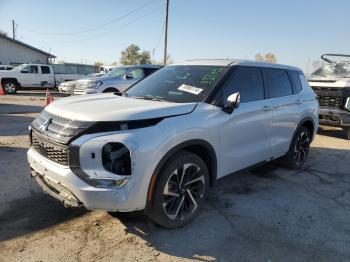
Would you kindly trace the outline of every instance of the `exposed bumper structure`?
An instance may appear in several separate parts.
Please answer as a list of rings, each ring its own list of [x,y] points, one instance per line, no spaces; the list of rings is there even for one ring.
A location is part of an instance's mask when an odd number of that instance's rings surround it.
[[[336,108],[324,107],[320,106],[319,117],[319,123],[321,124],[334,126],[343,127],[350,127],[350,112]]]
[[[141,207],[133,206],[128,200],[127,188],[115,188],[111,189],[107,188],[97,188],[89,185],[75,175],[69,167],[58,164],[42,156],[31,148],[28,152],[27,155],[30,166],[32,170],[32,175],[43,189],[44,191],[65,204],[65,206],[75,207],[83,205],[90,210],[95,210],[99,209],[111,211],[128,211],[138,209]]]

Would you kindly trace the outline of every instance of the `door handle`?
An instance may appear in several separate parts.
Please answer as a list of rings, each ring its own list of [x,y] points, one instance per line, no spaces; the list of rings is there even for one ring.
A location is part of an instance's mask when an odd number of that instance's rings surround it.
[[[298,105],[302,104],[302,101],[299,99],[297,99],[295,103]]]
[[[264,105],[266,106],[263,106],[262,110],[264,111],[268,111],[273,109],[273,107],[269,105]]]

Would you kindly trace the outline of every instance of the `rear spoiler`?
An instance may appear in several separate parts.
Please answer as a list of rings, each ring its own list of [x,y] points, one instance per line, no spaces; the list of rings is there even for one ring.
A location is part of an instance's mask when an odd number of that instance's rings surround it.
[[[346,57],[350,58],[350,55],[342,54],[323,54],[321,57],[321,59],[329,63],[336,63],[338,62],[333,60],[331,59],[326,57],[326,56],[331,57]],[[350,64],[350,59],[349,61],[340,61],[342,62],[349,62]],[[340,62],[339,60],[338,63],[339,62]]]

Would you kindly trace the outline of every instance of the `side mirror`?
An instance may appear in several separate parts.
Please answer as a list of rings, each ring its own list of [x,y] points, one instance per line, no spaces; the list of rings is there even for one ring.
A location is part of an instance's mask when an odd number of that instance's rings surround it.
[[[239,107],[240,103],[240,93],[238,92],[233,94],[232,94],[228,97],[224,107],[223,110],[225,112],[229,114],[231,114],[235,109]]]
[[[29,73],[29,71],[27,70],[22,70],[21,73]]]
[[[133,74],[127,74],[126,76],[125,74],[125,79],[129,80],[134,78]]]

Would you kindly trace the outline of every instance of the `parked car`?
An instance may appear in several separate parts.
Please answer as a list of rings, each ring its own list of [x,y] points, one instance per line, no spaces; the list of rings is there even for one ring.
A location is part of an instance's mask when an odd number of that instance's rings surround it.
[[[316,93],[320,106],[320,113],[319,118],[320,124],[341,127],[346,131],[347,137],[350,141],[350,59],[350,55],[334,54],[325,54],[321,56],[322,60],[326,63],[314,72],[311,75],[308,80],[310,85]]]
[[[122,95],[108,94],[63,98],[51,104],[33,121],[30,132],[31,142],[28,157],[33,176],[44,190],[68,206],[84,206],[90,210],[99,209],[124,212],[143,209],[147,215],[160,225],[171,228],[181,226],[192,220],[202,207],[209,187],[215,185],[216,180],[232,173],[282,157],[289,168],[300,169],[306,161],[310,144],[318,127],[318,105],[314,94],[301,70],[295,67],[259,62],[232,60],[194,60],[164,67],[125,91]]]
[[[73,95],[77,80],[73,81],[67,81],[60,83],[58,87],[58,91],[61,93]],[[85,76],[82,78],[80,79],[83,79],[95,77],[99,77],[104,75],[104,73],[92,73],[94,74],[89,74]]]
[[[25,88],[54,88],[58,83],[69,80],[73,80],[82,76],[77,74],[55,74],[53,70],[52,66],[44,64],[23,64],[16,67],[11,70],[4,71],[0,71],[0,82],[2,87],[7,94],[12,94],[16,93],[18,89]]]
[[[112,92],[122,92],[133,84],[150,75],[162,67],[163,66],[157,65],[150,65],[142,65],[128,66],[118,67],[107,73],[103,77],[97,78],[92,78],[84,79],[77,81],[76,86],[74,91],[74,95],[81,95],[101,93]]]
[[[8,65],[0,65],[0,70],[11,70],[15,67],[14,66]]]

